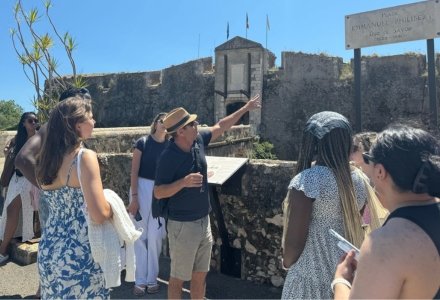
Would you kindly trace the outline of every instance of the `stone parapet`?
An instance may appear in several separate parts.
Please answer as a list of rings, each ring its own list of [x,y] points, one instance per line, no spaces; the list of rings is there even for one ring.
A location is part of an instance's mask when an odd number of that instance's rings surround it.
[[[277,286],[282,285],[286,272],[281,268],[280,253],[282,230],[282,215],[281,204],[286,195],[288,183],[291,179],[296,162],[284,161],[258,160],[251,160],[242,179],[242,196],[231,196],[221,194],[221,188],[217,188],[219,194],[220,204],[224,217],[229,236],[230,245],[241,250],[242,259],[241,278],[257,282],[269,282]],[[131,155],[127,154],[102,154],[106,161],[106,165],[102,171],[102,176],[104,188],[111,188],[127,202],[130,183]],[[221,241],[218,231],[218,225],[215,214],[211,212],[211,220],[214,243],[211,265],[214,269],[220,270],[220,249]]]

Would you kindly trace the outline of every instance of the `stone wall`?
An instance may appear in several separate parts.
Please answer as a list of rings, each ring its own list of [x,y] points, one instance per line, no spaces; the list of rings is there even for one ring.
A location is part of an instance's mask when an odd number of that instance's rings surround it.
[[[83,75],[87,83],[95,105],[94,112],[98,127],[108,127],[141,126],[149,125],[157,114],[161,112],[167,112],[182,105],[188,112],[199,115],[198,119],[201,124],[214,125],[214,77],[212,63],[212,57],[194,60],[177,66],[172,66],[161,71],[130,73],[98,74]]]
[[[220,204],[224,217],[229,236],[230,245],[241,250],[242,261],[241,274],[242,279],[258,282],[270,282],[276,286],[282,286],[286,272],[281,267],[280,258],[280,249],[282,232],[281,203],[286,195],[287,187],[293,173],[295,163],[286,161],[275,161],[251,160],[242,179],[242,196],[230,196],[221,194],[221,188],[217,188],[219,195]],[[106,165],[102,171],[102,176],[104,188],[110,188],[120,195],[123,199],[127,199],[128,195],[131,158],[131,154],[103,154],[106,160]],[[221,240],[218,233],[218,226],[215,214],[211,212],[211,220],[214,243],[211,263],[212,269],[220,270],[220,252]]]
[[[262,112],[252,112],[251,121],[256,125],[253,129],[265,140],[275,145],[275,152],[280,159],[293,160],[297,159],[302,129],[308,119],[315,113],[326,110],[336,111],[346,116],[355,129],[356,123],[354,105],[354,84],[352,64],[343,62],[342,58],[296,52],[281,52],[281,67],[277,69],[264,70],[262,77],[257,75],[261,70],[256,70],[256,65],[261,62],[263,55],[254,49],[239,49],[231,52],[229,64],[247,64],[247,53],[251,52],[252,64],[255,68],[252,80],[252,90],[256,93],[258,89],[262,90]],[[161,71],[96,75],[85,75],[91,93],[95,102],[96,118],[100,127],[111,127],[147,125],[157,113],[182,106],[192,113],[196,113],[200,122],[213,126],[225,108],[217,107],[217,116],[214,107],[215,98],[220,101],[222,97],[214,93],[215,88],[222,90],[221,77],[214,74],[211,57],[199,59],[165,69]],[[403,55],[362,57],[361,65],[362,79],[363,130],[381,131],[390,124],[400,122],[418,126],[438,133],[437,128],[429,128],[429,106],[426,56],[421,54],[408,53]],[[222,50],[218,52],[216,71],[222,74]],[[247,102],[246,96],[225,100]],[[440,67],[439,54],[437,54],[436,67]],[[437,100],[440,101],[440,89],[437,87]],[[440,86],[440,76],[437,80],[437,86]],[[257,122],[261,122],[259,132]]]
[[[354,80],[351,65],[342,63],[342,58],[290,52],[282,52],[282,67],[264,76],[262,121],[261,126],[261,137],[274,144],[276,153],[279,158],[291,160],[297,159],[302,130],[306,122],[313,114],[327,110],[337,111],[347,117],[355,129],[356,123],[354,105]],[[362,57],[361,63],[362,89],[362,114],[364,131],[380,131],[390,124],[395,123],[404,123],[414,125],[426,129],[434,129],[429,127],[429,104],[427,83],[426,56],[419,54],[407,54],[383,57]],[[437,88],[437,101],[440,101],[440,89]],[[437,87],[440,83],[439,77],[437,78]]]

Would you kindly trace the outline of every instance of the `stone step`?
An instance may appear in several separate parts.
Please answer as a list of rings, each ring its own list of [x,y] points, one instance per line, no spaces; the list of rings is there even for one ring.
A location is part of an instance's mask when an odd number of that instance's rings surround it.
[[[40,238],[36,238],[23,243],[20,239],[13,238],[11,241],[8,248],[9,257],[19,262],[19,263],[23,265],[28,265],[37,262],[37,255]]]

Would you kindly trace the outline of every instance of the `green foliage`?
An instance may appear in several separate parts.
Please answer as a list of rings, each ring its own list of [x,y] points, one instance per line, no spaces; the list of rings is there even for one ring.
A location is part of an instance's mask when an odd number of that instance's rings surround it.
[[[7,130],[12,130],[16,129],[16,126],[20,120],[21,116],[23,113],[23,109],[20,105],[16,104],[14,100],[4,101],[6,100],[0,100],[0,131]]]
[[[274,145],[268,142],[256,142],[254,143],[253,144],[253,150],[251,154],[251,158],[256,159],[267,159],[276,160],[277,156],[271,152],[274,147]]]

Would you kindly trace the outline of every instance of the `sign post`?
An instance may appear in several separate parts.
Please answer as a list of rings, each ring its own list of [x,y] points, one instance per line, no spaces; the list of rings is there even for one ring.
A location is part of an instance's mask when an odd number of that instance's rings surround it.
[[[354,49],[355,53],[354,65],[355,93],[356,130],[361,131],[362,127],[361,114],[362,108],[361,103],[360,80],[360,49],[366,47],[418,40],[427,39],[428,72],[430,109],[430,125],[431,129],[438,129],[438,112],[437,108],[434,53],[434,38],[440,37],[440,0],[429,0],[426,1],[371,11],[345,16],[345,46],[347,50]]]
[[[221,266],[220,264],[221,273],[234,277],[241,278],[241,249],[231,247],[228,234],[223,216],[217,191],[217,187],[222,187],[222,193],[231,192],[226,194],[238,195],[241,194],[241,178],[247,166],[248,158],[218,157],[210,156],[206,156],[207,166],[207,172],[209,188],[209,193],[211,205],[214,211],[218,226],[220,238],[222,239],[221,252]]]

